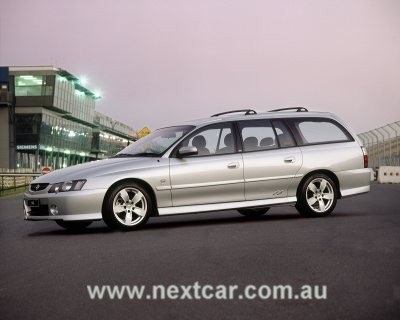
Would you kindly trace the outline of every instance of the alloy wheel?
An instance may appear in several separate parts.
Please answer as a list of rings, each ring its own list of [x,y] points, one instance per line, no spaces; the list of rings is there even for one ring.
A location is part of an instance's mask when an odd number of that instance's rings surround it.
[[[145,218],[147,211],[147,201],[145,195],[139,190],[135,188],[131,187],[127,187],[120,190],[115,196],[113,202],[113,210],[114,216],[122,225],[129,226],[133,226],[138,224]]]
[[[310,208],[314,211],[318,213],[323,213],[329,210],[332,205],[334,201],[334,190],[330,182],[323,178],[315,178],[308,184],[306,194],[307,203]]]

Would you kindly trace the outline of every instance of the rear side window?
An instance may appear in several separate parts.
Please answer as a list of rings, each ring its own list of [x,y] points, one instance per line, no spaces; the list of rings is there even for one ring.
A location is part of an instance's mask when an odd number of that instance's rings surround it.
[[[268,120],[254,120],[250,121],[245,121],[239,122],[240,131],[243,141],[243,148],[245,152],[252,151],[274,149],[278,148],[278,144],[276,138],[271,122]]]
[[[300,138],[299,144],[302,145],[314,144],[325,143],[344,142],[352,140],[349,134],[340,125],[333,121],[321,119],[294,119],[292,121],[299,134]]]

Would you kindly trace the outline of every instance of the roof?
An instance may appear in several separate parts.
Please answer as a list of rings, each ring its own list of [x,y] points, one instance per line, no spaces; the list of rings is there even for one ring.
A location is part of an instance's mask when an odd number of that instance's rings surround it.
[[[197,119],[180,123],[183,125],[192,125],[199,126],[205,124],[217,123],[223,121],[237,121],[241,120],[262,119],[288,118],[311,117],[322,117],[333,118],[338,119],[332,113],[326,112],[309,111],[305,112],[290,112],[286,111],[282,112],[272,112],[264,111],[259,113],[253,114],[229,114],[218,116],[206,118]]]

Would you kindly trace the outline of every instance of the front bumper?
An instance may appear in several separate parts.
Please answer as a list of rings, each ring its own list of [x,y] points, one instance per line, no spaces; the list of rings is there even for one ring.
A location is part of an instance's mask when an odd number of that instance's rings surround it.
[[[101,211],[104,197],[107,189],[94,189],[92,190],[86,190],[63,192],[56,193],[40,192],[36,193],[30,191],[24,195],[24,204],[23,202],[25,220],[62,220],[67,221],[90,220],[98,220],[102,219]],[[57,207],[57,213],[52,212],[50,208]],[[32,203],[35,205],[30,206]]]

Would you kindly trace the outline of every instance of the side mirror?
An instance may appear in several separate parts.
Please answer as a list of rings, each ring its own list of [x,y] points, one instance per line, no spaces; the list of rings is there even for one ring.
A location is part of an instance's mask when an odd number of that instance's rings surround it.
[[[184,157],[193,155],[197,155],[198,153],[198,151],[196,147],[192,146],[184,146],[179,149],[178,154],[179,157]]]

